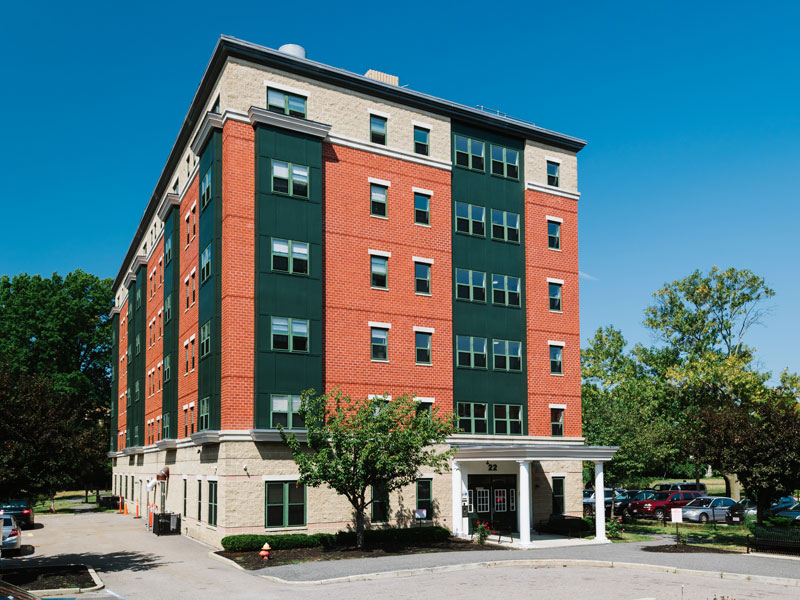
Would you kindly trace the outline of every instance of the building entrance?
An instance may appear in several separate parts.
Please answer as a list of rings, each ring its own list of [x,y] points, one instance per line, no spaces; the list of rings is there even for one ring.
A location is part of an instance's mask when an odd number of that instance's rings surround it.
[[[475,521],[489,521],[495,528],[518,532],[517,507],[517,475],[502,474],[492,475],[468,475],[468,496],[469,534],[474,533]]]

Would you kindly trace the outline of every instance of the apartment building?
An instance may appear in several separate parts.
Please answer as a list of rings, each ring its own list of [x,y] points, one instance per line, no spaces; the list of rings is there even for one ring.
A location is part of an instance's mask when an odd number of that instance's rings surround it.
[[[296,466],[278,434],[278,424],[303,432],[297,409],[301,390],[342,390],[352,396],[415,394],[419,401],[444,412],[456,411],[462,432],[448,441],[456,450],[450,474],[421,473],[416,485],[373,504],[372,524],[405,522],[416,513],[465,535],[476,517],[504,524],[528,542],[532,524],[555,513],[582,514],[582,460],[596,463],[596,484],[602,490],[602,466],[615,449],[585,446],[581,433],[578,294],[577,155],[586,142],[516,119],[401,88],[397,77],[371,70],[362,76],[307,59],[303,49],[292,44],[275,50],[223,36],[218,43],[115,281],[112,437],[110,443],[115,491],[133,501],[182,514],[185,534],[213,544],[233,533],[340,530],[351,522],[349,504],[329,489],[300,486]]]

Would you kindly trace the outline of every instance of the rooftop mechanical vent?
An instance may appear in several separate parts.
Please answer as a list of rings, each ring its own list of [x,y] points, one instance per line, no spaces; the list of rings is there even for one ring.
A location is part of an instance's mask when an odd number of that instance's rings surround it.
[[[280,52],[297,58],[306,59],[306,52],[305,48],[299,45],[295,44],[283,44],[278,50]]]

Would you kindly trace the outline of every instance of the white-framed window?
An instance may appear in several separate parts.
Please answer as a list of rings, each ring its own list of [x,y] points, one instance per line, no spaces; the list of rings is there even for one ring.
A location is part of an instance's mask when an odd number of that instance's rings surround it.
[[[507,511],[507,489],[495,489],[494,511],[495,513]]]
[[[476,490],[477,494],[477,513],[484,513],[489,512],[489,489],[485,488],[479,488]]]

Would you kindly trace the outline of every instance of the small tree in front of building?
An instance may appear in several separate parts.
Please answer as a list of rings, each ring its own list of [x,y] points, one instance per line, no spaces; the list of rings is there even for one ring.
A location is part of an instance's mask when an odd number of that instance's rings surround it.
[[[415,481],[424,466],[438,473],[449,470],[449,463],[453,450],[439,451],[435,447],[456,431],[454,415],[441,414],[436,408],[420,411],[420,403],[407,394],[390,400],[385,398],[354,399],[338,390],[317,396],[313,389],[303,393],[299,411],[307,427],[307,442],[301,442],[296,435],[281,428],[281,437],[291,450],[300,474],[299,483],[312,487],[326,485],[347,498],[353,509],[358,548],[364,548],[365,511],[373,503],[370,488],[382,490],[385,495]]]

